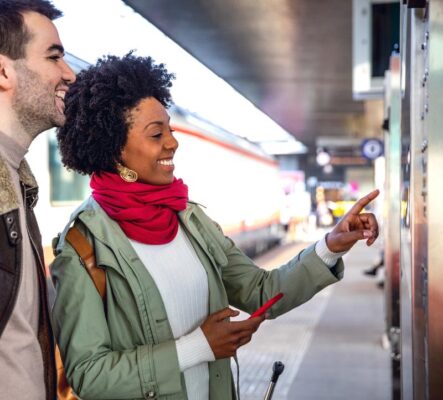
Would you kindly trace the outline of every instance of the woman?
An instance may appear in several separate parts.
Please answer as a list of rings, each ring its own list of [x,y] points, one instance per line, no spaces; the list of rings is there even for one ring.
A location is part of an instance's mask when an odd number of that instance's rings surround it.
[[[281,315],[307,300],[324,287],[339,280],[343,272],[342,254],[351,248],[357,240],[365,238],[370,246],[377,237],[377,224],[372,214],[358,214],[378,193],[373,193],[362,199],[328,236],[295,257],[285,265],[271,272],[260,269],[235,246],[196,204],[188,201],[186,184],[174,177],[173,157],[178,146],[170,126],[166,108],[171,100],[169,90],[173,76],[149,58],[140,58],[130,54],[122,58],[110,56],[79,74],[66,99],[66,124],[58,133],[63,163],[78,172],[91,175],[92,196],[74,213],[68,227],[74,220],[95,248],[96,263],[106,271],[107,291],[105,306],[75,251],[61,236],[57,246],[58,255],[51,267],[57,295],[53,311],[53,323],[68,379],[74,390],[83,399],[196,399],[227,400],[235,398],[229,360],[239,347],[248,342],[265,317],[231,322],[228,318],[238,314],[229,304],[250,313],[281,291],[286,296],[269,311],[269,318]]]

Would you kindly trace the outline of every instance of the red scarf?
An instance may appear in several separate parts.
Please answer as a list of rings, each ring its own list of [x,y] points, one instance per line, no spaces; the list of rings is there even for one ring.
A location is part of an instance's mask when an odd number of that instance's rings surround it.
[[[178,230],[178,217],[177,212],[185,209],[188,198],[188,188],[181,179],[174,178],[173,183],[166,185],[153,185],[137,182],[129,183],[122,180],[118,174],[104,172],[99,175],[93,173],[90,183],[93,197],[111,218],[117,222],[129,238],[145,244],[166,244],[174,239]]]

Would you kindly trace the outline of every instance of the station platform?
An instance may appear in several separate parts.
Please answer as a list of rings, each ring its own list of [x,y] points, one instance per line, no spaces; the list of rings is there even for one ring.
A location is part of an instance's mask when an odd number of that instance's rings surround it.
[[[278,382],[272,400],[389,400],[391,391],[389,351],[381,346],[384,329],[384,294],[376,285],[376,280],[363,274],[363,270],[372,264],[377,254],[377,248],[367,247],[365,243],[358,243],[344,258],[346,268],[344,280],[325,289],[305,304],[275,320],[264,322],[249,344],[239,349],[238,356],[240,367],[240,386],[241,400],[255,400],[263,398],[271,378],[273,362],[282,361],[285,365],[285,369]],[[311,243],[294,242],[280,246],[255,259],[258,265],[270,269],[283,263]],[[236,367],[233,363],[233,371],[236,372]],[[247,314],[238,316],[243,319]]]

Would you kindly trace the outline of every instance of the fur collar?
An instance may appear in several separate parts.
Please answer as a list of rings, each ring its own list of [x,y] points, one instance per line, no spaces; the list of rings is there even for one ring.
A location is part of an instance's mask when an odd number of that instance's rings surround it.
[[[0,215],[19,208],[18,197],[11,179],[9,170],[3,158],[0,155]],[[25,185],[30,188],[37,188],[37,183],[26,160],[23,160],[19,167],[19,180]]]

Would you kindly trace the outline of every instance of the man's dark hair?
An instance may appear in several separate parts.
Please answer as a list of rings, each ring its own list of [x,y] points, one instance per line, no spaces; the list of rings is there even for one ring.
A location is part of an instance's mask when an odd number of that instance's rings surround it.
[[[25,47],[31,36],[25,25],[24,21],[23,14],[27,12],[35,12],[43,15],[52,20],[62,16],[62,12],[57,9],[48,0],[0,0],[0,54],[5,55],[14,60],[20,59],[25,57]]]
[[[158,100],[163,106],[167,107],[172,103],[169,89],[172,85],[173,74],[168,73],[163,64],[155,64],[151,57],[138,57],[129,52],[125,57],[108,56],[98,60],[97,64],[79,73],[75,83],[71,85],[65,99],[65,108],[66,121],[63,127],[58,130],[57,134],[63,165],[82,174],[109,172],[116,172],[116,162],[121,162],[121,153],[126,143],[128,131],[131,125],[129,114],[143,99],[152,97]]]

